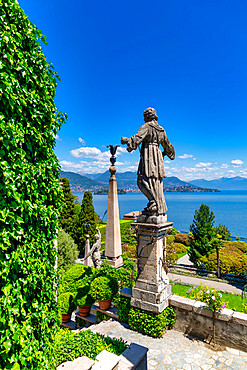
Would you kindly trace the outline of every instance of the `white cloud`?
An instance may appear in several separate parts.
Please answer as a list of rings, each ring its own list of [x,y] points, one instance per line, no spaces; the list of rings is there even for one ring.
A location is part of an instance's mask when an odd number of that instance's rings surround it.
[[[243,164],[244,162],[242,160],[238,159],[234,160],[233,161],[232,159],[231,164],[234,165],[238,166]]]
[[[86,145],[86,144],[85,140],[80,137],[78,138],[80,139],[78,139],[80,143],[84,146]]]
[[[74,149],[70,151],[71,155],[77,158],[88,157],[86,158],[91,158],[95,157],[100,154],[101,154],[101,152],[98,148],[92,147],[80,147],[82,148]]]
[[[172,161],[166,160],[163,162],[170,164],[171,162]]]
[[[220,167],[220,168],[225,169],[229,168],[229,165],[227,164],[222,164]]]
[[[178,156],[178,158],[183,159],[193,158],[193,155],[189,154],[182,154],[184,155]]]
[[[125,147],[121,147],[121,146],[117,148],[116,154],[123,153],[124,154],[128,153],[126,148]]]
[[[195,167],[199,168],[205,167],[209,167],[213,164],[209,162],[204,163],[206,162],[201,162],[195,165]]]
[[[54,134],[54,138],[58,141],[62,141],[62,140],[57,133],[55,136]]]

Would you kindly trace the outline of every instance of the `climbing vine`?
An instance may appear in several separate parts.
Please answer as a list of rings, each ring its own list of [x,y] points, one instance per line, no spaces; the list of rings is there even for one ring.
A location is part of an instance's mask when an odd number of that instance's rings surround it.
[[[58,77],[52,65],[48,63],[40,45],[41,41],[45,42],[45,38],[35,25],[31,23],[17,1],[13,0],[0,1],[0,48],[1,52],[0,73],[0,244],[0,369],[49,369],[49,358],[54,327],[57,318],[54,285],[56,278],[54,267],[56,259],[56,249],[54,243],[56,236],[58,214],[60,209],[61,193],[59,182],[58,161],[53,151],[57,131],[66,118],[65,114],[57,112],[54,102],[55,90]]]

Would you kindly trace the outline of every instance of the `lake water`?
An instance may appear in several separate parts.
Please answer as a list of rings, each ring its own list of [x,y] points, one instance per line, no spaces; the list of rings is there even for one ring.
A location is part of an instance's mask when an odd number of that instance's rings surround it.
[[[222,191],[218,193],[165,193],[165,197],[168,208],[167,216],[169,221],[174,222],[174,227],[181,231],[188,232],[194,216],[195,209],[199,209],[201,203],[207,204],[214,213],[215,215],[215,227],[219,224],[227,226],[231,232],[232,236],[238,236],[243,238],[247,238],[247,191]],[[120,219],[122,219],[124,214],[132,211],[143,210],[147,203],[147,198],[141,193],[129,193],[127,194],[118,196],[119,204]],[[108,195],[94,195],[93,199],[95,210],[100,216],[102,218],[107,208]],[[81,202],[84,193],[74,193],[74,195],[78,196],[78,200]],[[106,214],[103,220],[106,221]]]

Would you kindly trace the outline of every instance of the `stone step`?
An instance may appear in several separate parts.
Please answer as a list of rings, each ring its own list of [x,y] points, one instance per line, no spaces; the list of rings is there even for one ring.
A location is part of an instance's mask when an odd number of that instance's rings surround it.
[[[79,312],[80,311],[76,311],[75,313],[75,317],[78,317],[80,319],[84,320],[84,321],[89,323],[91,324],[95,324],[96,322],[96,315],[95,315],[91,313],[89,314],[91,315],[85,316],[81,316]]]
[[[93,305],[93,310],[96,311],[96,315],[97,315],[97,311],[105,314],[111,318],[115,319],[116,320],[120,319],[119,318],[118,311],[117,307],[112,307],[106,310],[100,308],[98,304],[94,304],[96,305]]]
[[[128,298],[131,298],[132,296],[132,289],[130,288],[124,288],[120,290],[120,296]]]
[[[75,325],[75,321],[72,320],[67,323],[62,323],[61,326],[62,327],[66,329],[74,330],[76,329]]]
[[[116,369],[116,367],[118,364],[120,360],[120,356],[118,356],[105,350],[102,351],[102,352],[98,354],[96,358],[95,363],[92,367],[92,370],[111,370]]]
[[[57,370],[91,370],[93,365],[94,365],[95,361],[85,356],[81,357],[80,357],[72,361],[68,361],[61,364],[57,367]]]

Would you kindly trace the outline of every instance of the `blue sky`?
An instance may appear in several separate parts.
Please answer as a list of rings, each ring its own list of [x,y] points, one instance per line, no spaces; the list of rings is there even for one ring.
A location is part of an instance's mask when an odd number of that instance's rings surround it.
[[[176,158],[173,162],[167,158],[165,163],[167,176],[177,176],[183,180],[240,176],[247,177],[247,130],[246,126],[247,110],[247,2],[240,0],[197,0],[121,1],[41,0],[18,0],[31,22],[35,23],[47,37],[48,46],[43,47],[44,52],[61,77],[55,100],[58,109],[68,114],[68,120],[58,134],[56,152],[63,170],[84,173],[99,173],[108,169],[110,163],[106,145],[111,144],[120,144],[121,135],[129,137],[136,133],[143,121],[143,110],[150,106],[156,108],[159,118],[159,124],[165,128],[168,137],[175,147]],[[122,147],[119,152],[116,165],[119,172],[128,170],[135,171],[139,160],[139,151],[129,154]]]

